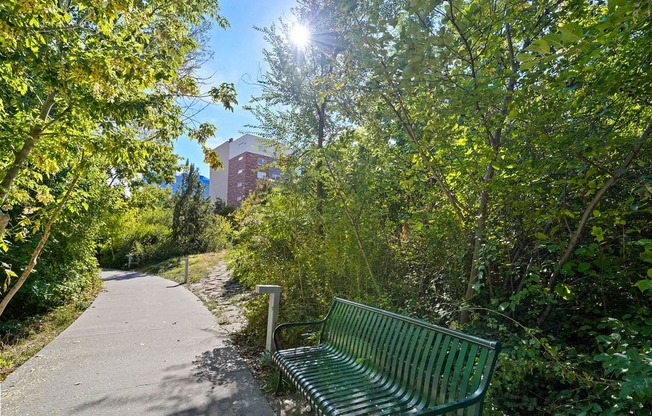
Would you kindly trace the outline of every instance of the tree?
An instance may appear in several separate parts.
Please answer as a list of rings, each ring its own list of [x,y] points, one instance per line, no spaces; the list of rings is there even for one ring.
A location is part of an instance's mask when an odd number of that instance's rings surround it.
[[[259,103],[254,109],[254,113],[261,122],[261,127],[265,136],[280,140],[294,148],[301,148],[301,154],[306,156],[314,165],[314,169],[309,170],[315,178],[317,212],[323,212],[323,202],[326,196],[322,177],[324,174],[322,149],[337,131],[336,110],[329,111],[328,107],[344,69],[343,62],[337,58],[343,46],[342,40],[336,30],[334,13],[338,10],[326,2],[317,0],[299,1],[293,11],[295,24],[281,18],[278,23],[262,30],[269,47],[263,51],[263,55],[270,68],[259,82],[263,89],[263,94],[254,101]],[[297,25],[306,26],[310,38],[306,45],[298,45],[291,40],[291,33]]]
[[[149,184],[142,181],[134,181],[128,185],[130,190],[128,197],[123,195],[108,207],[108,213],[102,218],[103,225],[99,233],[99,259],[102,267],[122,268],[127,264],[128,255],[132,256],[133,264],[141,264],[165,257],[167,253],[172,224],[173,199],[169,188],[161,188],[155,184]]]
[[[48,187],[41,185],[43,180],[67,169],[84,172],[82,164],[102,166],[129,179],[140,173],[156,176],[170,174],[176,162],[172,154],[172,141],[187,128],[176,100],[178,96],[200,95],[193,73],[184,70],[185,58],[199,47],[192,35],[193,28],[212,18],[225,28],[227,22],[219,16],[216,0],[184,1],[110,1],[101,3],[84,0],[65,0],[54,3],[40,2],[34,4],[11,0],[0,7],[3,23],[0,27],[2,64],[0,68],[0,142],[3,154],[0,164],[0,235],[3,251],[9,250],[9,239],[28,230],[40,231],[27,218],[17,223],[8,214],[14,206],[29,206],[31,210],[49,209],[40,202],[52,200]],[[213,88],[209,96],[229,108],[236,98],[232,86],[224,84],[221,88]],[[201,142],[214,130],[203,124],[189,133]],[[35,263],[48,235],[45,228],[43,244],[38,246],[30,263]],[[2,310],[12,295],[3,292]],[[22,277],[10,290],[12,294],[21,287]],[[42,226],[54,226],[55,214],[50,222],[41,222]],[[26,280],[31,268],[27,267],[22,273]],[[5,272],[9,278],[14,271],[8,268]]]
[[[307,135],[308,119],[289,115],[314,114],[314,103],[283,93],[282,88],[310,81],[325,89],[330,117],[328,138],[320,152],[325,169],[318,176],[329,190],[322,215],[306,209],[316,164],[289,164],[289,178],[257,206],[254,199],[237,214],[241,222],[241,247],[233,265],[249,284],[260,276],[291,288],[287,296],[292,299],[287,314],[312,316],[333,295],[357,295],[355,282],[381,282],[382,291],[373,292],[372,301],[436,321],[462,323],[467,331],[505,341],[504,376],[497,379],[496,405],[504,413],[555,412],[640,414],[649,401],[650,370],[650,291],[651,157],[650,149],[652,25],[644,2],[494,1],[433,1],[374,0],[351,2],[319,1],[322,8],[335,11],[331,23],[347,47],[337,53],[337,79],[303,78],[292,66],[286,69],[276,46],[269,84],[279,83],[278,92],[270,96],[286,106],[278,119],[263,111],[262,124],[282,137],[296,136],[294,148],[302,149],[301,133]],[[373,278],[355,280],[362,269],[352,256],[365,253]],[[310,233],[318,219],[324,224],[321,242]]]
[[[21,207],[15,206],[10,215],[20,221],[28,219],[38,228],[38,223],[48,224],[55,212],[57,216],[56,226],[49,227],[50,237],[43,246],[33,270],[7,306],[3,314],[3,320],[21,319],[48,311],[71,301],[76,301],[88,289],[95,286],[99,281],[97,272],[96,243],[102,232],[103,223],[108,213],[115,205],[119,189],[106,188],[106,172],[100,167],[86,166],[84,174],[79,176],[71,192],[71,186],[79,171],[64,171],[46,180],[42,186],[47,186],[53,198],[52,203],[47,203],[47,208],[31,213],[31,207]],[[44,233],[34,232],[25,232],[10,239],[11,249],[2,255],[2,261],[14,266],[30,264],[36,247],[44,241]],[[14,282],[5,282],[7,286],[4,291],[17,287]],[[60,205],[65,197],[66,203]]]
[[[214,206],[205,195],[204,185],[199,179],[199,170],[192,164],[186,163],[180,186],[174,197],[173,217],[171,233],[171,251],[180,254],[186,254],[207,252],[223,247],[227,240],[229,226],[227,220],[220,215],[214,212]]]

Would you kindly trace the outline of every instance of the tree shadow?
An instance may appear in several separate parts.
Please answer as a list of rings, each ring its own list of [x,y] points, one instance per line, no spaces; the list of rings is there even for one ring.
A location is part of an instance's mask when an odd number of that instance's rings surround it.
[[[106,281],[115,281],[130,280],[145,277],[149,275],[135,271],[126,271],[111,269],[102,269],[101,280]],[[109,275],[105,275],[106,272]]]
[[[243,285],[239,280],[232,277],[224,282],[222,298],[227,299],[240,294],[244,293],[251,292],[251,289]]]
[[[260,391],[245,363],[231,346],[226,345],[197,354],[191,363],[174,364],[163,369],[163,376],[160,382],[107,392],[94,397],[72,409],[74,414],[104,414],[116,409],[127,408],[142,414],[177,416],[217,415],[224,416],[272,416],[273,412]]]
[[[217,387],[240,381],[242,377],[235,373],[243,371],[248,371],[246,365],[236,352],[232,347],[226,347],[224,348],[216,348],[210,351],[204,352],[193,361],[195,368],[193,374],[194,378],[199,382],[210,382],[212,391]]]

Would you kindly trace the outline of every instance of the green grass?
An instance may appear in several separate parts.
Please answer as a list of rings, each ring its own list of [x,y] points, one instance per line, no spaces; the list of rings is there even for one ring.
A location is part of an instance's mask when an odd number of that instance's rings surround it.
[[[102,281],[98,278],[93,287],[81,295],[78,299],[39,316],[32,316],[21,319],[2,322],[2,338],[0,338],[0,381],[4,381],[7,376],[37,353],[78,318],[91,304],[99,292],[102,286]]]
[[[209,269],[217,265],[219,261],[225,259],[226,251],[198,254],[188,256],[189,260],[188,268],[189,272],[188,283],[196,282],[208,276]],[[139,270],[149,274],[153,274],[178,283],[184,282],[185,268],[185,262],[181,260],[181,257],[175,257],[161,262],[150,265],[142,266]]]

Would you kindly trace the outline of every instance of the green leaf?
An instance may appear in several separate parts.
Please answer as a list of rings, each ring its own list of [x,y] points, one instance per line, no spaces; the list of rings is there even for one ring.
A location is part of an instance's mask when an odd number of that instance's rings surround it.
[[[593,357],[593,360],[603,362],[611,360],[611,355],[605,354],[599,354]]]
[[[521,63],[520,68],[522,70],[528,70],[533,68],[538,62],[538,60],[532,60],[530,61],[529,61]]]
[[[591,234],[595,237],[596,241],[600,242],[604,241],[604,231],[601,227],[595,226],[594,227],[593,225]]]
[[[560,49],[564,47],[562,43],[561,44],[562,37],[559,35],[555,33],[550,33],[543,38],[548,44]]]
[[[574,43],[578,41],[582,38],[583,34],[583,30],[578,24],[574,23],[570,23],[560,28],[560,30],[562,37],[562,41],[569,44]]]
[[[531,54],[527,53],[521,53],[517,55],[516,54],[516,58],[519,62],[523,63],[524,62],[528,62],[537,59],[537,57]]]
[[[508,309],[511,305],[511,303],[509,302],[504,302],[500,304],[498,309],[501,311],[504,311]]]
[[[648,291],[652,292],[652,279],[645,279],[638,281],[635,285],[644,293]],[[649,271],[648,269],[648,275],[650,275],[652,270],[651,268]]]
[[[555,287],[555,291],[562,299],[566,300],[570,300],[572,296],[572,293],[569,286],[565,284],[561,283]]]
[[[530,51],[544,55],[549,54],[550,52],[550,46],[548,42],[546,40],[542,39],[537,39],[529,45],[526,49]]]
[[[573,268],[574,264],[574,262],[572,259],[564,264],[561,270],[563,274],[573,276],[574,274]]]

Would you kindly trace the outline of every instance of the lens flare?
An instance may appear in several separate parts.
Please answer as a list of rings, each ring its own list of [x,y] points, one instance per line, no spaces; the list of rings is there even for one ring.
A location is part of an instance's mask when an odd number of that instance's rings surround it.
[[[290,35],[290,39],[292,43],[301,48],[306,46],[310,40],[310,32],[308,28],[302,25],[298,24],[292,28]]]

